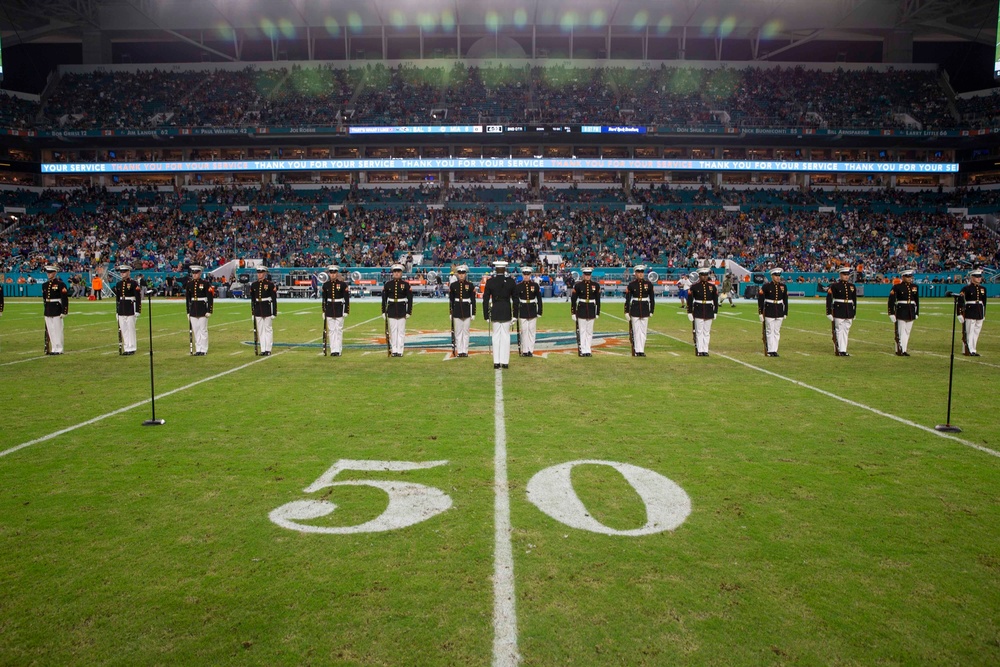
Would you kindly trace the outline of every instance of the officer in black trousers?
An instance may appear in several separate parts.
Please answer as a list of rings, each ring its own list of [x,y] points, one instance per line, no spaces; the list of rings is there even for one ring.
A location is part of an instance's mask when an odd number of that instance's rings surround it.
[[[63,355],[64,335],[63,319],[68,313],[69,300],[67,287],[58,277],[58,267],[54,265],[46,265],[45,270],[48,275],[48,279],[42,286],[43,303],[46,332],[46,355]]]
[[[449,285],[449,315],[452,320],[451,324],[454,337],[455,353],[457,357],[468,357],[471,324],[476,314],[476,301],[475,286],[467,279],[468,267],[463,264],[456,268],[457,279]]]
[[[634,356],[645,357],[644,347],[647,338],[648,322],[655,309],[655,301],[654,286],[645,276],[645,265],[637,265],[634,270],[635,279],[628,285],[625,294],[625,314],[629,324],[632,343],[632,349]]]
[[[137,349],[136,320],[141,313],[142,301],[142,290],[138,282],[131,278],[131,267],[127,265],[119,265],[118,270],[121,275],[121,280],[114,286],[112,290],[116,300],[116,310],[119,330],[121,334],[122,356],[133,356]]]
[[[511,323],[516,307],[516,283],[507,273],[507,262],[503,261],[494,261],[495,275],[487,280],[484,290],[483,303],[483,314],[485,319],[491,322],[491,329],[494,369],[509,368],[510,346],[510,333]]]
[[[273,344],[273,320],[277,315],[277,287],[274,282],[270,280],[267,268],[259,265],[256,269],[258,279],[249,285],[252,316],[255,320],[255,329],[258,335],[260,354],[264,356],[270,356]]]
[[[194,345],[194,356],[206,356],[208,351],[208,321],[214,309],[214,289],[209,281],[202,279],[202,267],[193,264],[190,268],[191,276],[185,291],[187,311]]]
[[[531,279],[532,268],[526,266],[521,269],[523,280],[516,287],[515,298],[518,305],[517,309],[518,323],[520,335],[520,357],[533,357],[537,330],[537,319],[542,316],[543,306],[541,290],[540,286]]]
[[[828,287],[826,301],[827,318],[833,323],[833,337],[836,355],[844,357],[851,356],[847,351],[849,332],[857,311],[857,296],[856,287],[850,280],[851,268],[845,267],[839,270],[840,280],[833,283]]]
[[[964,355],[977,357],[981,356],[977,351],[977,344],[985,317],[987,293],[982,285],[983,273],[980,268],[969,272],[969,284],[963,287],[959,294],[957,305],[959,314],[958,318],[963,326],[963,339]]]
[[[413,294],[410,284],[402,278],[403,266],[399,263],[391,265],[392,278],[383,285],[382,300],[382,313],[388,324],[389,342],[392,357],[403,357],[405,337],[405,323],[412,313],[413,301]]]
[[[765,352],[767,357],[779,357],[778,349],[780,341],[780,331],[783,320],[788,314],[788,292],[782,278],[782,269],[775,267],[770,272],[771,282],[764,284],[760,289],[757,296],[759,317],[764,329],[763,333]]]
[[[914,269],[907,269],[900,272],[901,282],[893,286],[888,297],[888,316],[894,325],[896,349],[896,356],[910,356],[907,349],[913,323],[919,316],[919,289],[914,283]]]
[[[600,317],[601,301],[601,288],[599,284],[591,279],[593,267],[582,267],[582,279],[574,285],[571,301],[571,308],[572,318],[577,324],[579,343],[579,355],[583,357],[591,357],[594,322]]]
[[[696,356],[709,356],[709,348],[712,323],[718,311],[719,303],[719,290],[711,281],[712,271],[709,267],[698,269],[699,281],[689,289],[687,300],[687,309],[688,319],[694,324],[694,335],[696,350]]]
[[[344,323],[349,314],[350,306],[350,289],[348,284],[340,278],[340,268],[336,265],[330,265],[327,269],[329,273],[329,279],[322,287],[322,308],[324,316],[326,331],[326,342],[329,354],[335,357],[342,355]]]

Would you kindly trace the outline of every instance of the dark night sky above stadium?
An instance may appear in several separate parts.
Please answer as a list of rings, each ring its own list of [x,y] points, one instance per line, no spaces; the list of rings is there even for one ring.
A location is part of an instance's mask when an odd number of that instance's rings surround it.
[[[987,45],[964,42],[915,42],[913,51],[914,63],[938,63],[947,70],[953,87],[958,93],[994,87],[996,83],[993,78],[993,49]],[[79,44],[36,44],[3,48],[4,75],[3,88],[32,93],[41,92],[50,71],[60,64],[76,64],[81,62],[82,50]],[[793,52],[800,62],[830,62],[835,60],[838,53],[848,52],[848,62],[866,62],[878,61],[882,45],[878,42],[845,44],[832,42],[820,42],[801,47]],[[201,62],[201,57],[195,48],[179,43],[160,43],[153,45],[115,45],[114,62],[121,62],[123,53],[127,53],[132,62]],[[689,44],[689,59],[712,59],[710,47],[704,55],[698,53],[698,44]]]

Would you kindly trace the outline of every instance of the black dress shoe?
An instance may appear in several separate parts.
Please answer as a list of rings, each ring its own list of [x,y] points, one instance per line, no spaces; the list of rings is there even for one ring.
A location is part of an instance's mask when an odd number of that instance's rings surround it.
[[[266,356],[271,356],[271,352],[269,351],[265,351],[267,352],[263,352],[262,355],[263,356],[268,357]]]
[[[459,353],[458,356],[462,358],[466,358],[469,356],[468,353]]]
[[[534,357],[533,352],[528,352],[526,356],[530,357]]]
[[[498,363],[494,363],[493,367],[494,367],[495,370],[497,370],[501,368],[501,365]]]
[[[850,354],[846,352],[842,352],[841,355],[841,356],[845,357],[849,357],[851,356]]]
[[[507,369],[509,368],[509,364],[501,364],[501,368],[503,369]]]
[[[774,357],[779,357],[779,353],[777,352],[773,352],[772,355]]]
[[[975,352],[971,353],[971,356],[975,357],[979,357],[982,355],[978,354],[980,353]]]
[[[908,357],[911,356],[908,352],[902,352],[900,356]]]
[[[334,352],[333,351],[332,356],[337,357],[341,356],[342,353],[340,352]]]

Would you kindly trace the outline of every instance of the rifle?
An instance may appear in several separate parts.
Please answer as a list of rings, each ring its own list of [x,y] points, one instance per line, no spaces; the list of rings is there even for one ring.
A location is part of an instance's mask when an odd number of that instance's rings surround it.
[[[962,331],[963,353],[964,355],[968,356],[970,353],[968,345],[967,334],[965,323],[962,323]]]
[[[899,356],[902,352],[899,330],[899,325],[898,320],[894,324],[894,335],[896,347],[896,352]]]
[[[835,319],[834,317],[834,321],[831,321],[831,329],[832,339],[834,344],[835,350],[835,354],[839,356],[840,352],[836,336]]]
[[[451,342],[452,346],[452,356],[457,358],[457,346],[455,330],[455,319],[453,315],[450,315]]]
[[[323,319],[323,355],[327,357],[329,353],[328,336],[328,319],[326,316],[325,312],[321,312]]]
[[[577,348],[578,352],[578,356],[583,356],[581,345],[581,339],[579,323],[579,317],[577,314],[575,321],[575,329]]]
[[[634,332],[633,325],[633,321],[631,315],[626,311],[626,315],[628,322],[628,327],[629,339],[631,350],[631,356],[635,357],[636,355]]]
[[[47,325],[43,325],[44,327],[44,346],[45,354],[49,355],[51,351],[51,344]],[[964,340],[964,326],[963,328],[963,342]]]
[[[769,352],[767,343],[766,332],[766,314],[764,319],[761,323],[762,327],[762,341],[764,349],[765,357]]]
[[[189,314],[189,355],[194,355],[193,333],[193,329],[192,324],[191,317]]]
[[[116,325],[118,336],[118,347],[119,355],[123,356],[124,352],[123,345],[123,337],[121,329],[122,324],[118,319],[117,313],[116,316]]]
[[[259,356],[259,342],[258,327],[256,317],[252,311],[252,316],[254,335],[254,350],[255,356]]]
[[[387,350],[387,357],[391,357],[392,353],[391,343],[390,339],[389,332],[388,318],[387,313],[384,313],[384,328],[386,340]]]
[[[522,345],[520,327],[520,318],[516,316],[515,321],[517,339],[517,343],[519,356],[522,355]]]

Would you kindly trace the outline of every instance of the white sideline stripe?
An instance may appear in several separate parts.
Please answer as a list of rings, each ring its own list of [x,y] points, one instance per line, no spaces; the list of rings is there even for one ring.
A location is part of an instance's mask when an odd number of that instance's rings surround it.
[[[0,458],[30,446],[44,442],[86,426],[96,423],[113,416],[124,413],[151,402],[151,398],[141,401],[80,423],[21,444],[0,452]],[[156,396],[157,399],[161,399],[249,367],[255,364],[269,360],[281,355],[290,350],[286,350],[267,357],[262,357],[242,365],[191,383]],[[363,322],[351,327],[346,327],[345,331],[349,329],[367,323]],[[382,318],[380,315],[368,321]],[[320,338],[306,342],[311,344]]]
[[[938,431],[932,428],[851,400],[805,383],[720,353],[712,353],[717,356],[746,367],[810,390],[855,407],[866,410],[878,415],[921,430],[939,437],[949,439],[1000,459],[1000,452],[961,438]],[[649,329],[649,331],[688,345],[693,344],[665,333]]]
[[[501,370],[495,370],[495,478],[494,482],[495,500],[495,550],[493,583],[494,595],[493,623],[494,627],[493,656],[492,667],[515,667],[520,661],[517,645],[517,626],[515,606],[513,564],[511,533],[509,489],[507,474],[507,462],[503,388]]]

